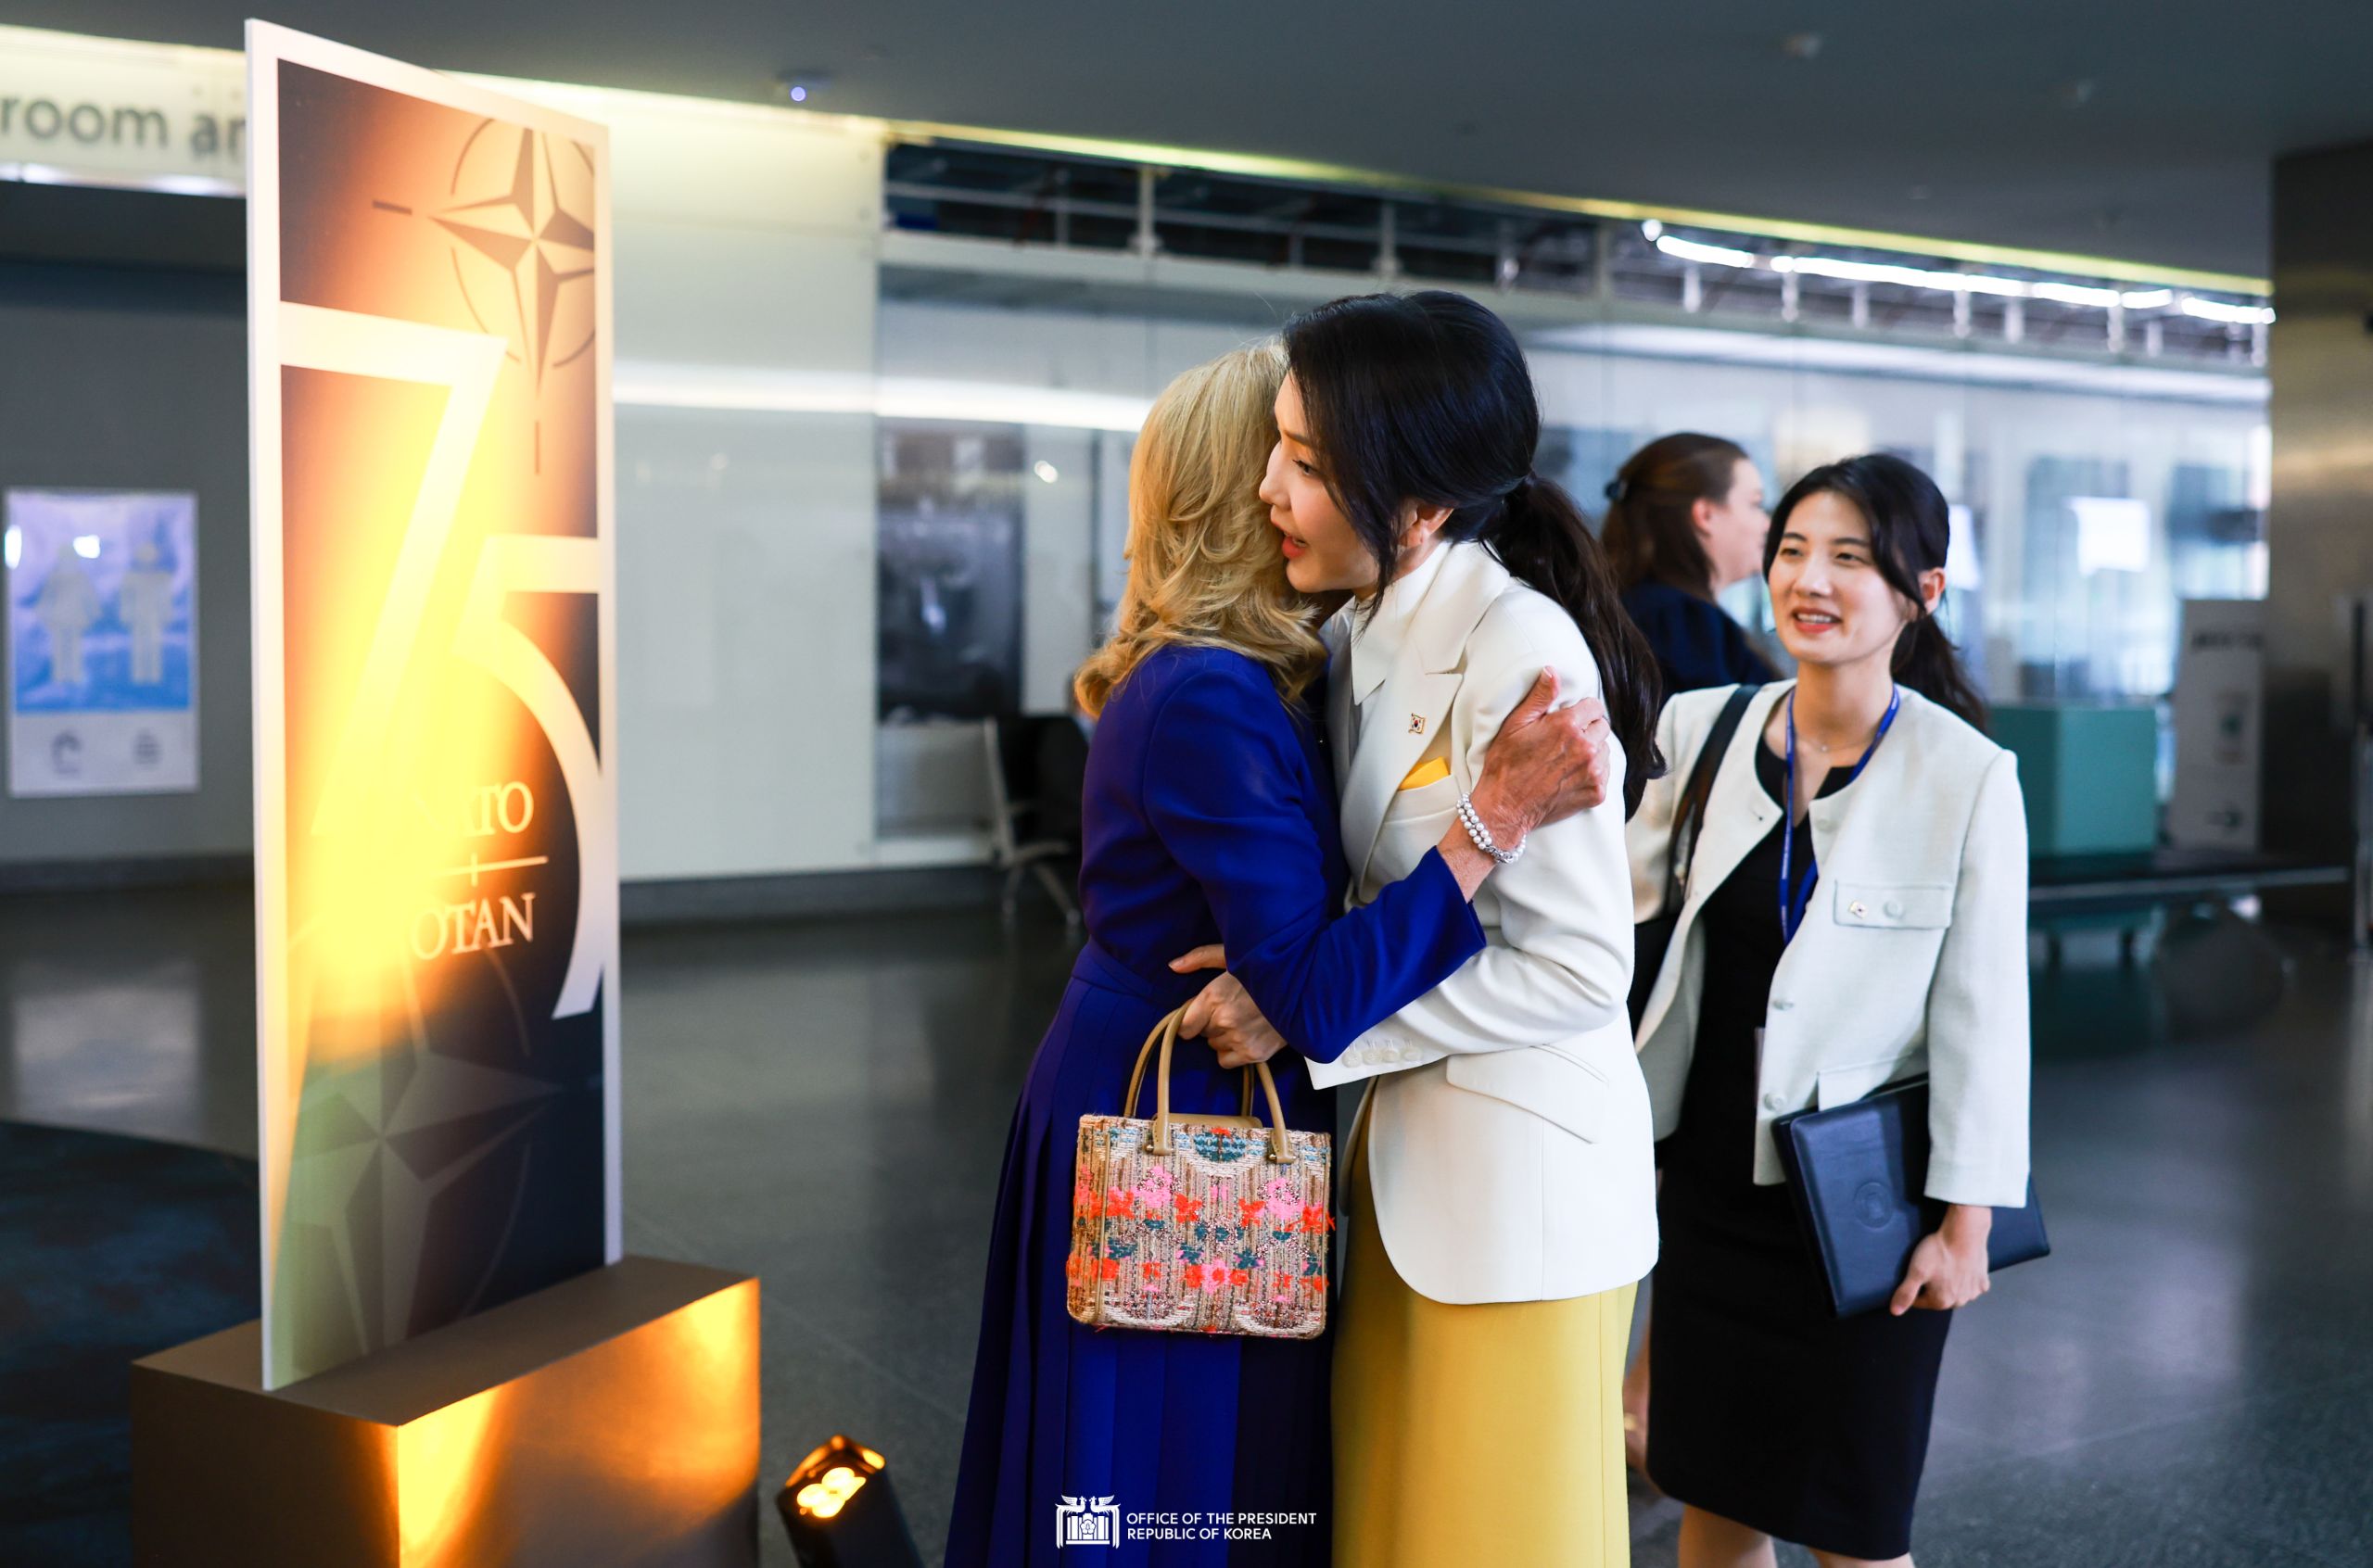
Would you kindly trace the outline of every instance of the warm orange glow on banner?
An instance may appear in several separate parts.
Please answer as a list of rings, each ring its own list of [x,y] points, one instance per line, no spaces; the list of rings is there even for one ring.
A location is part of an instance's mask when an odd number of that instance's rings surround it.
[[[260,1066],[264,1177],[266,1382],[274,1386],[601,1264],[617,1255],[615,995],[616,950],[606,143],[602,128],[285,30],[250,24],[250,319],[254,412]]]

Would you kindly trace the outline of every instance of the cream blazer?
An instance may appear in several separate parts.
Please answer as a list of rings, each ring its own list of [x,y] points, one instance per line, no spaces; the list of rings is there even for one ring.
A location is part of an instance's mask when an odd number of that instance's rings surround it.
[[[1809,807],[1820,879],[1803,923],[1783,954],[1770,986],[1758,1071],[1754,1182],[1770,1186],[1783,1178],[1770,1124],[1784,1113],[1848,1103],[1892,1081],[1924,1069],[1930,1076],[1932,1155],[1925,1195],[1950,1203],[2016,1206],[2024,1201],[2028,1172],[2029,1024],[2026,926],[2027,840],[2014,756],[1941,706],[1907,689],[1896,721],[1859,778]],[[1779,819],[1781,809],[1754,778],[1754,752],[1772,709],[1794,683],[1769,686],[1751,702],[1715,776],[1674,935],[1642,1018],[1638,1043],[1661,1138],[1677,1127],[1707,983],[1700,913],[1706,901]],[[1676,802],[1730,689],[1679,693],[1662,713],[1658,740],[1669,771],[1650,785],[1628,834],[1635,899],[1643,920],[1659,912]]]
[[[1633,945],[1631,891],[1624,858],[1621,753],[1614,757],[1605,804],[1535,831],[1516,865],[1493,871],[1474,900],[1488,946],[1427,995],[1354,1042],[1335,1062],[1308,1064],[1319,1086],[1371,1080],[1362,1108],[1376,1220],[1395,1271],[1420,1296],[1452,1304],[1562,1299],[1637,1282],[1654,1266],[1657,1249],[1649,1103],[1628,1029],[1627,999]],[[1560,605],[1516,580],[1481,545],[1455,544],[1404,626],[1390,664],[1369,691],[1356,691],[1342,624],[1333,626],[1330,731],[1342,792],[1341,828],[1355,903],[1412,871],[1453,821],[1457,799],[1474,786],[1490,741],[1546,665],[1556,668],[1563,702],[1603,692],[1598,669],[1580,632]],[[1451,777],[1404,790],[1399,787],[1428,755],[1447,760]],[[1357,750],[1349,733],[1353,702],[1361,714]]]

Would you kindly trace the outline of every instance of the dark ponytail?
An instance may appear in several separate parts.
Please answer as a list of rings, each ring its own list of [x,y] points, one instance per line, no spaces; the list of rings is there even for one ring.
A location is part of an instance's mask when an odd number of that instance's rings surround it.
[[[1625,461],[1606,488],[1607,508],[1602,515],[1600,534],[1619,590],[1627,592],[1645,581],[1658,581],[1709,601],[1717,592],[1713,566],[1695,527],[1693,507],[1697,500],[1726,502],[1738,480],[1738,465],[1749,457],[1738,444],[1715,436],[1682,431],[1664,436],[1640,449]]]
[[[1934,614],[1923,610],[1898,638],[1893,659],[1895,676],[1903,684],[1944,706],[1981,731],[1988,729],[1990,714],[1986,704],[1959,657],[1958,651]]]
[[[1625,804],[1627,818],[1637,808],[1647,783],[1665,770],[1655,742],[1655,726],[1662,703],[1661,677],[1650,646],[1620,602],[1613,574],[1580,508],[1561,486],[1535,475],[1528,475],[1496,515],[1477,533],[1513,575],[1559,603],[1580,629],[1599,667],[1612,729],[1624,745],[1627,762]]]
[[[1648,782],[1665,770],[1654,736],[1662,696],[1654,655],[1619,602],[1613,574],[1580,510],[1561,487],[1532,473],[1541,424],[1537,398],[1521,349],[1502,320],[1477,302],[1446,290],[1404,296],[1371,295],[1339,299],[1296,317],[1284,332],[1288,357],[1329,492],[1376,559],[1384,585],[1396,577],[1403,512],[1409,501],[1452,509],[1439,537],[1445,545],[1472,539],[1486,544],[1513,575],[1559,603],[1580,628],[1598,665],[1611,729],[1626,754],[1625,809],[1634,811]]]
[[[1765,556],[1767,577],[1792,512],[1815,494],[1833,493],[1855,506],[1871,530],[1872,560],[1888,584],[1913,606],[1913,618],[1899,635],[1890,662],[1896,680],[1941,705],[1982,731],[1988,727],[1988,710],[1947,633],[1923,602],[1918,580],[1922,573],[1945,567],[1949,545],[1950,508],[1933,480],[1913,464],[1887,453],[1857,456],[1813,469],[1792,486],[1774,509]]]

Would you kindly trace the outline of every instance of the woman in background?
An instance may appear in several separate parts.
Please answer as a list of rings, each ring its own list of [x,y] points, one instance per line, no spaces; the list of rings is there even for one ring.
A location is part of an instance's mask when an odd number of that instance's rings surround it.
[[[1686,432],[1661,436],[1632,453],[1608,486],[1601,537],[1629,613],[1653,650],[1666,697],[1683,690],[1769,682],[1777,673],[1750,644],[1744,630],[1715,601],[1720,590],[1761,572],[1770,523],[1762,475],[1739,445],[1716,436]],[[1627,1461],[1634,1469],[1644,1469],[1650,1373],[1649,1341],[1644,1334],[1623,1385],[1622,1401]]]
[[[1666,694],[1707,687],[1769,682],[1775,671],[1749,643],[1745,632],[1714,601],[1722,589],[1760,573],[1769,522],[1762,477],[1745,452],[1733,442],[1701,434],[1677,433],[1652,441],[1627,460],[1608,487],[1601,536],[1627,609],[1655,652]]]

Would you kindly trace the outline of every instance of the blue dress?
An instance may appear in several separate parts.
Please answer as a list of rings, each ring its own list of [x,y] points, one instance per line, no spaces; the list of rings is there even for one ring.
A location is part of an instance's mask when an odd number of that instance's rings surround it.
[[[945,1560],[950,1568],[1057,1566],[1059,1503],[1109,1498],[1123,1521],[1143,1513],[1302,1512],[1316,1524],[1270,1525],[1270,1540],[1125,1540],[1095,1561],[1132,1568],[1329,1562],[1328,1334],[1311,1342],[1082,1327],[1067,1315],[1065,1284],[1077,1125],[1083,1114],[1116,1112],[1136,1055],[1152,1027],[1212,977],[1172,974],[1166,963],[1200,943],[1225,942],[1231,969],[1286,1040],[1307,1056],[1330,1060],[1360,1034],[1437,985],[1485,944],[1482,929],[1438,854],[1373,903],[1339,918],[1345,876],[1331,771],[1309,711],[1286,706],[1260,664],[1225,651],[1172,648],[1150,653],[1109,701],[1091,743],[1084,801],[1083,908],[1089,939],[1030,1069],[1013,1118],[996,1209],[982,1325]],[[1185,1112],[1236,1113],[1240,1081],[1201,1041],[1181,1041],[1173,1065],[1173,1106]],[[1272,1066],[1289,1126],[1331,1132],[1334,1099],[1283,1056]]]

